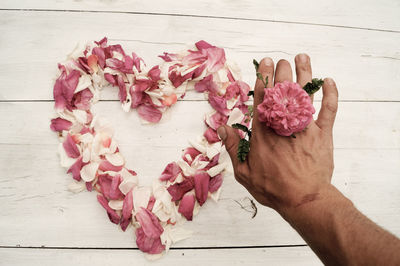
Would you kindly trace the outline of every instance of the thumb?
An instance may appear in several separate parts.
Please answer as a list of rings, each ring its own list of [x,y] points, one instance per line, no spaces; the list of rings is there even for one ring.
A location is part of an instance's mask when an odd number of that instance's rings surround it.
[[[231,159],[234,168],[235,170],[238,164],[238,159],[237,155],[239,142],[240,141],[240,137],[234,128],[224,125],[220,127],[219,127],[217,131],[217,132],[219,136],[223,142],[228,153]]]

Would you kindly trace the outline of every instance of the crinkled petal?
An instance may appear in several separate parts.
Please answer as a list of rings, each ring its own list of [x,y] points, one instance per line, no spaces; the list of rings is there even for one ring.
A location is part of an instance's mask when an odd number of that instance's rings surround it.
[[[175,180],[179,173],[183,172],[176,162],[171,162],[173,163],[169,163],[164,170],[161,175],[160,178],[161,181],[165,181],[170,180],[168,181],[172,182]]]
[[[193,211],[195,203],[195,196],[192,194],[187,194],[189,193],[185,194],[180,202],[178,212],[182,214],[188,221],[191,221],[193,217]]]
[[[145,208],[141,207],[141,209],[137,212],[136,216],[136,220],[138,221],[146,236],[150,237],[151,238],[159,238],[161,234],[163,231],[163,229],[159,222],[158,218],[151,212]]]

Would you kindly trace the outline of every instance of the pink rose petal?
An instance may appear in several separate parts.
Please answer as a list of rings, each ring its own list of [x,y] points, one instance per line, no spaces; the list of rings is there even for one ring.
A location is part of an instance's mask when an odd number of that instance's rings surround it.
[[[151,238],[159,238],[163,231],[164,231],[162,227],[159,222],[158,218],[151,212],[145,208],[141,207],[141,208],[136,215],[136,218],[144,232],[146,236],[150,237]]]
[[[160,237],[156,238],[151,238],[146,235],[142,227],[137,229],[136,230],[136,242],[139,249],[143,252],[145,252],[151,254],[157,254],[161,253],[165,250],[165,246],[163,245],[162,245]]]
[[[167,181],[173,182],[176,178],[182,171],[180,167],[178,166],[176,162],[173,162],[168,164],[162,173],[159,179],[162,181]]]
[[[195,84],[195,89],[197,92],[214,91],[215,91],[217,87],[215,83],[214,81],[213,83],[213,77],[212,75],[208,75],[208,76],[204,78]]]
[[[129,224],[131,220],[133,207],[133,203],[132,190],[130,190],[126,195],[123,202],[122,215],[120,224],[123,231],[125,231]]]
[[[105,171],[110,171],[119,172],[121,169],[122,171],[123,165],[119,166],[115,166],[110,163],[110,162],[106,160],[102,160],[99,166],[99,169],[102,171],[107,172]]]
[[[215,143],[220,141],[219,137],[217,133],[214,129],[210,128],[209,128],[203,133],[205,134],[203,134],[206,139],[210,144]]]
[[[52,118],[50,127],[52,131],[60,132],[64,130],[69,130],[72,125],[72,122],[69,121],[59,117],[57,118],[53,119]]]
[[[221,186],[223,182],[223,179],[222,174],[218,174],[218,175],[210,179],[209,186],[209,192],[212,193],[218,190]]]
[[[194,179],[194,183],[196,198],[200,205],[201,206],[204,204],[207,199],[208,193],[208,189],[210,177],[206,172],[199,172],[195,174]]]
[[[112,223],[119,224],[120,218],[118,214],[117,214],[115,210],[114,210],[109,207],[107,199],[103,196],[101,195],[97,195],[97,199],[98,201],[103,207],[107,212],[107,214],[109,218]]]
[[[68,134],[65,141],[63,142],[63,146],[65,150],[67,155],[72,158],[77,158],[81,155],[80,154],[79,150],[76,144],[70,134]]]
[[[159,122],[162,116],[162,112],[154,107],[147,105],[140,105],[137,109],[139,115],[145,120],[152,123],[155,123]]]
[[[68,169],[67,173],[72,173],[73,178],[78,181],[82,180],[81,179],[81,175],[80,172],[83,166],[85,165],[82,160],[82,157],[79,157],[74,164]]]
[[[188,221],[191,221],[193,217],[193,211],[195,202],[195,198],[193,194],[185,194],[180,202],[178,212],[182,214]]]
[[[172,197],[171,201],[176,201],[181,199],[185,193],[193,189],[194,187],[194,181],[193,177],[187,177],[180,183],[176,183],[172,185],[167,188],[168,191]]]

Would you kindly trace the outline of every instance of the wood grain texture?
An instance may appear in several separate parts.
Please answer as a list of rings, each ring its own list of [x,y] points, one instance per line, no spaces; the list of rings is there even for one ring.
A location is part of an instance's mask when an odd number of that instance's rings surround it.
[[[66,190],[71,179],[59,165],[57,153],[57,136],[48,129],[53,103],[0,103],[0,124],[5,125],[0,134],[0,164],[1,182],[0,191],[2,205],[6,206],[0,214],[0,245],[86,247],[135,247],[132,229],[124,233],[108,221],[105,213],[95,199],[95,193],[84,192],[76,195]],[[399,190],[400,161],[399,124],[393,122],[400,117],[400,103],[341,103],[335,133],[335,170],[333,183],[370,217],[395,234],[400,235],[398,203],[400,199]],[[160,124],[152,126],[140,126],[136,113],[126,114],[121,111],[117,102],[101,102],[96,105],[97,112],[110,121],[115,121],[116,137],[127,160],[127,165],[137,171],[143,184],[148,184],[160,174],[166,164],[178,158],[181,149],[187,146],[187,139],[197,136],[204,128],[201,119],[205,111],[209,110],[208,103],[184,101],[177,104]],[[236,183],[230,171],[226,176],[220,203],[209,201],[192,223],[187,223],[185,227],[195,231],[195,236],[175,245],[179,247],[190,247],[259,246],[305,244],[304,242],[288,224],[273,211],[258,205],[259,209],[256,219],[251,219],[251,215],[240,208],[235,201],[250,195],[245,189]]]
[[[366,29],[395,30],[400,31],[400,6],[399,1],[385,0],[377,2],[372,0],[357,0],[349,1],[343,0],[333,1],[303,0],[299,1],[293,0],[260,0],[256,1],[248,0],[237,1],[221,0],[214,1],[210,0],[203,1],[189,0],[185,1],[163,0],[152,1],[128,0],[111,1],[97,0],[72,1],[68,0],[59,0],[55,2],[50,0],[22,0],[18,1],[8,0],[3,0],[0,8],[29,9],[64,10],[118,12],[135,12],[169,14],[179,15],[212,16],[228,18],[238,18],[250,20],[261,20],[278,21],[290,23],[306,23],[353,27],[358,27]]]
[[[400,72],[400,55],[398,47],[400,40],[400,34],[340,28],[329,28],[309,25],[287,24],[256,21],[243,21],[233,20],[228,22],[222,19],[163,16],[151,16],[139,14],[114,14],[54,12],[0,11],[0,30],[4,41],[0,42],[0,65],[2,90],[0,92],[0,100],[52,100],[52,85],[57,73],[57,62],[62,61],[75,46],[78,41],[96,40],[108,35],[112,43],[120,43],[129,51],[134,51],[143,57],[150,67],[160,61],[155,57],[165,51],[177,51],[185,48],[187,44],[203,39],[226,49],[228,58],[238,63],[242,71],[244,80],[252,86],[255,80],[252,59],[269,56],[276,60],[283,58],[292,62],[296,53],[305,52],[311,56],[315,77],[333,76],[339,87],[341,101],[400,101],[400,91],[397,86]],[[203,99],[200,94],[190,94],[186,99]],[[105,99],[116,99],[116,94],[103,95]],[[321,100],[321,92],[315,98]]]
[[[170,250],[168,255],[160,260],[154,262],[150,262],[146,260],[141,252],[136,250],[61,250],[31,249],[0,249],[0,254],[1,258],[0,265],[26,266],[28,261],[30,266],[77,265],[160,265],[171,266],[189,264],[194,266],[213,265],[281,265],[302,265],[309,266],[322,264],[319,260],[308,247],[291,247],[289,248],[258,248],[244,249],[194,250]]]

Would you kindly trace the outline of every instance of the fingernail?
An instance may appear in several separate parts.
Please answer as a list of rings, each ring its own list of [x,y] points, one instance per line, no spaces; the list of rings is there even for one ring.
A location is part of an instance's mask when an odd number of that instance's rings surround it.
[[[223,126],[222,126],[218,128],[217,131],[217,132],[219,136],[222,140],[225,140],[227,135],[226,130]]]

